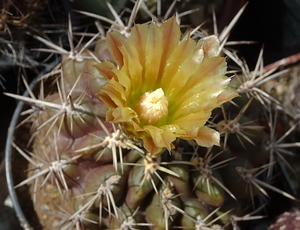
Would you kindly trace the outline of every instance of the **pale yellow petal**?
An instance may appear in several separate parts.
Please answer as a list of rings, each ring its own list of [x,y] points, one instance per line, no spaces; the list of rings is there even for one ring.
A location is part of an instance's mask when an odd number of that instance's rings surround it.
[[[106,38],[108,48],[111,54],[118,65],[119,67],[123,66],[123,56],[119,49],[119,48],[125,44],[126,44],[126,40],[124,36],[117,32],[111,32],[107,34],[107,40]]]
[[[236,89],[230,87],[226,87],[222,93],[218,96],[217,101],[218,99],[218,104],[223,104],[225,102],[229,101],[234,98],[239,96],[238,91],[237,93]]]
[[[212,129],[205,126],[204,126],[197,130],[193,130],[187,131],[187,133],[186,137],[182,137],[182,138],[187,139],[192,139],[196,141],[198,145],[205,147],[210,147],[214,145],[219,145],[220,138],[220,134],[215,130]]]
[[[201,39],[197,42],[197,46],[195,47],[202,49],[203,51],[204,58],[208,58],[217,56],[219,54],[220,48],[219,41],[217,37],[218,36],[212,35],[210,36],[208,36]]]
[[[186,114],[199,112],[204,111],[210,111],[214,108],[218,107],[219,105],[217,97],[223,92],[230,80],[226,77],[222,75],[216,75],[218,76],[213,76],[202,82],[196,85],[189,90],[178,99],[176,106],[172,115],[176,118]]]
[[[143,88],[144,77],[144,73],[145,69],[144,65],[145,61],[145,54],[143,55],[141,54],[145,52],[144,47],[144,38],[145,34],[142,33],[146,30],[145,26],[147,25],[137,25],[133,28],[132,33],[125,46],[120,47],[120,49],[124,57],[124,64],[121,70],[128,75],[131,80],[131,87],[136,90],[137,89],[141,89],[142,86]]]
[[[154,142],[152,138],[153,137],[147,136],[143,136],[142,138],[143,140],[143,144],[145,149],[152,154],[159,154],[161,152],[163,148],[158,147]]]
[[[117,64],[103,63],[97,65],[98,70],[110,81],[100,90],[99,96],[109,108],[107,115],[107,121],[121,124],[126,134],[143,141],[144,148],[153,154],[158,154],[165,149],[170,150],[174,147],[172,143],[178,138],[189,139],[194,139],[199,145],[207,147],[219,144],[219,132],[204,126],[210,117],[213,109],[236,96],[236,91],[228,86],[230,79],[225,76],[226,70],[226,63],[225,58],[219,56],[219,43],[216,36],[209,36],[197,42],[187,36],[180,42],[180,28],[174,17],[159,26],[155,23],[138,25],[134,26],[128,39],[118,33],[113,32],[107,37],[109,49]],[[153,96],[155,92],[162,92]]]
[[[95,66],[102,75],[109,80],[113,78],[118,79],[118,76],[113,72],[115,71],[112,71],[116,69],[116,67],[113,63],[109,62],[104,62],[102,63],[96,64]]]
[[[171,142],[175,141],[175,140],[178,135],[170,130],[168,127],[163,128],[159,128],[155,126],[144,126],[145,131],[150,135],[153,140],[153,143],[159,148],[166,148],[169,150],[171,150],[172,146]]]
[[[106,84],[101,90],[98,94],[98,95],[102,101],[108,105],[110,107],[114,108],[118,107],[122,107],[126,106],[127,102],[124,89],[118,82],[113,79],[110,80],[110,81],[106,83]]]
[[[110,80],[112,78],[126,89],[126,91],[130,90],[131,88],[132,82],[128,75],[123,71],[118,70],[115,65],[110,62],[105,62],[95,65],[95,66],[102,75],[106,78]]]
[[[224,58],[220,57],[212,57],[214,58],[204,59],[203,61],[199,66],[199,67],[195,73],[195,74],[189,77],[188,82],[181,87],[180,90],[178,90],[176,95],[183,95],[189,90],[195,86],[202,83],[204,81],[206,81],[212,78],[216,75],[224,75],[226,71],[226,63]]]
[[[169,57],[161,80],[161,84],[166,94],[172,100],[178,92],[182,87],[196,71],[198,65],[191,61],[193,56],[193,50],[196,42],[191,39],[187,39],[182,41],[179,45],[175,47]]]
[[[137,51],[133,44],[127,42],[126,46],[119,47],[123,55],[124,59],[124,63],[121,69],[121,71],[129,77],[131,82],[131,87],[135,89],[139,88],[142,84],[142,81],[141,76],[143,76],[144,69],[143,66],[138,57]]]
[[[198,113],[191,113],[185,114],[173,121],[172,124],[175,124],[179,126],[180,128],[185,129],[194,129],[203,126],[209,118],[210,116],[210,112],[206,112],[202,111]]]
[[[140,25],[138,24],[132,28],[130,37],[128,38],[128,42],[132,44],[136,47],[137,51],[137,58],[139,59],[140,63],[145,63],[145,47],[147,39],[149,25],[145,24]]]
[[[144,70],[143,75],[143,82],[142,91],[144,91],[143,88],[148,89],[155,90],[154,86],[157,81],[158,76],[161,63],[161,56],[163,52],[163,49],[158,49],[155,47],[162,47],[162,34],[158,26],[153,23],[152,22],[149,26],[147,36],[145,41],[145,50],[143,50],[144,56],[144,63],[142,63],[143,69]]]
[[[132,122],[133,120],[138,118],[138,117],[135,111],[128,107],[119,107],[115,109],[110,109],[107,114],[107,120],[111,122],[116,123]]]
[[[163,76],[168,63],[167,62],[170,56],[179,43],[180,38],[181,34],[180,27],[179,27],[175,17],[173,17],[169,19],[164,23],[163,23],[160,29],[163,35],[162,42],[163,51],[161,61],[161,63],[158,76],[161,81],[162,76]],[[157,47],[158,50],[161,47]]]

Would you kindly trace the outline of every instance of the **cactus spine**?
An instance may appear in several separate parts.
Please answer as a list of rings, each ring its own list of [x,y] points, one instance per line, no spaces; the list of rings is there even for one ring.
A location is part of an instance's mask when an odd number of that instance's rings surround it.
[[[144,1],[137,1],[128,25],[108,20],[112,25],[107,36],[96,35],[81,49],[71,43],[69,47],[76,47],[68,53],[58,46],[52,44],[53,52],[62,53],[62,63],[45,78],[40,79],[40,89],[37,96],[30,91],[30,97],[7,94],[31,105],[26,120],[31,122],[31,150],[22,149],[17,142],[12,144],[29,163],[28,179],[19,183],[16,188],[29,184],[36,212],[42,225],[47,229],[172,229],[176,228],[191,229],[238,229],[237,222],[268,203],[269,190],[292,200],[297,200],[294,196],[270,184],[279,161],[284,169],[293,169],[284,154],[294,155],[299,144],[293,137],[297,124],[283,108],[284,103],[277,97],[266,92],[264,84],[282,76],[285,72],[264,71],[260,55],[255,70],[250,71],[234,52],[225,47],[222,51],[240,68],[233,77],[225,77],[225,65],[221,56],[216,36],[210,36],[200,39],[197,43],[187,35],[180,39],[171,40],[178,35],[179,28],[174,17],[166,21],[132,26],[137,10]],[[157,68],[156,55],[161,55],[165,68]],[[142,81],[134,78],[136,70],[144,73]],[[283,132],[277,135],[275,126],[283,122]],[[195,81],[195,69],[199,67],[203,74]],[[155,48],[161,41],[166,48],[163,52]],[[178,75],[183,69],[190,78],[184,79]],[[148,75],[168,79],[154,82]],[[226,45],[225,35],[221,34],[218,39]],[[205,81],[206,75],[215,77],[214,81]],[[139,44],[143,39],[144,34],[148,34],[147,42]],[[254,214],[253,219],[260,219],[262,215]],[[174,52],[166,47],[174,45]],[[188,51],[192,46],[196,47],[192,53]],[[167,90],[168,83],[175,88]],[[70,29],[70,40],[74,37]],[[281,121],[278,114],[285,116]],[[205,108],[200,113],[198,107]],[[184,117],[178,114],[187,113]],[[141,54],[139,48],[146,53]],[[197,84],[203,80],[203,85]],[[40,38],[45,43],[50,43]]]

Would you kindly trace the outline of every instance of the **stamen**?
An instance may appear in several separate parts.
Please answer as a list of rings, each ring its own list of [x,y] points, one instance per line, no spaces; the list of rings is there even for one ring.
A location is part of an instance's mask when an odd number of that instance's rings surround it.
[[[137,104],[135,109],[139,116],[141,123],[144,123],[144,125],[151,125],[155,124],[159,121],[160,121],[168,115],[168,99],[164,94],[164,90],[163,92],[162,88],[159,88],[154,91],[149,91],[143,94]]]

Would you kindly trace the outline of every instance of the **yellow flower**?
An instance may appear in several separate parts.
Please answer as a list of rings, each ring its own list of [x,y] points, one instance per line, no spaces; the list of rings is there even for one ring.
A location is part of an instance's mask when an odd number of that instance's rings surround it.
[[[223,75],[227,72],[225,58],[219,56],[219,43],[216,36],[210,36],[202,39],[197,42],[186,35],[181,41],[180,29],[174,17],[159,26],[154,23],[134,26],[128,39],[116,31],[107,34],[107,44],[116,63],[104,62],[96,65],[101,74],[109,80],[98,94],[102,100],[109,108],[106,117],[107,121],[121,124],[128,135],[142,140],[146,150],[157,155],[163,148],[172,149],[172,142],[177,138],[188,139],[194,139],[199,145],[207,147],[219,144],[219,132],[205,126],[205,124],[210,117],[213,109],[237,96],[237,91],[227,86],[231,79]]]

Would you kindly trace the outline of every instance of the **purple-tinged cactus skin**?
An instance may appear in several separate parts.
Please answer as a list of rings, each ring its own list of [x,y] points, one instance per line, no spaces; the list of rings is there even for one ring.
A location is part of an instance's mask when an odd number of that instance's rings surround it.
[[[299,210],[292,210],[294,211],[285,212],[279,216],[276,220],[268,229],[269,230],[278,230],[282,229],[289,230],[295,230],[300,229],[300,214]]]
[[[135,229],[156,230],[186,229],[193,230],[212,230],[239,229],[239,221],[261,219],[269,215],[267,207],[274,193],[294,201],[298,199],[284,188],[272,185],[273,179],[282,171],[289,175],[295,172],[293,157],[299,152],[300,143],[297,134],[299,120],[293,119],[283,106],[286,102],[281,101],[282,97],[267,91],[267,83],[280,79],[287,72],[274,70],[266,72],[260,55],[255,69],[251,72],[246,63],[228,46],[227,39],[230,29],[218,35],[200,36],[198,29],[181,31],[179,14],[163,19],[153,16],[151,22],[133,24],[138,11],[146,2],[137,0],[126,26],[122,17],[115,21],[105,19],[112,27],[95,35],[83,47],[70,44],[70,53],[53,44],[49,46],[62,55],[62,61],[58,68],[41,78],[36,96],[29,88],[29,97],[7,94],[30,105],[29,109],[24,112],[27,116],[20,126],[28,127],[28,148],[18,141],[18,128],[13,146],[28,165],[27,178],[16,185],[17,190],[29,184],[31,197],[39,222],[44,230],[70,230],[105,229],[131,230]],[[294,223],[285,221],[286,226],[297,226],[297,216],[290,216],[283,214],[282,218],[293,218]],[[280,219],[268,229],[276,229]],[[293,187],[296,183],[287,176],[288,181]],[[80,12],[89,16],[98,17],[92,14]],[[229,67],[227,60],[235,65]],[[72,42],[72,31],[68,31]],[[245,5],[238,14],[243,12]]]

